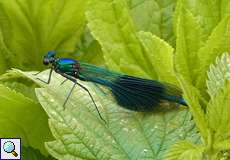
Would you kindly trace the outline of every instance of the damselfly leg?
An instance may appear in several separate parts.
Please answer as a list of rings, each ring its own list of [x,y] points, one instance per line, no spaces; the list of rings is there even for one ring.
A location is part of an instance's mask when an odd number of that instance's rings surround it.
[[[43,82],[44,83],[49,84],[50,83],[53,70],[53,68],[51,68],[50,71],[48,79],[48,81],[45,81],[39,78],[35,78]],[[40,72],[39,72],[35,74],[32,74],[36,76],[42,72],[41,70]]]
[[[65,108],[65,106],[74,89],[77,84],[79,86],[86,91],[89,95],[95,107],[100,118],[106,123],[106,121],[105,121],[100,113],[100,112],[93,98],[93,97],[90,92],[86,87],[79,83],[78,83],[76,79],[71,76],[68,75],[64,73],[58,73],[60,74],[64,77],[72,81],[73,83],[74,81],[74,84],[67,96],[67,99],[66,97],[65,101],[63,105],[63,108]]]
[[[65,110],[65,106],[67,102],[73,91],[77,83],[78,82],[74,82],[74,84],[68,94],[64,102],[63,107]]]
[[[68,79],[67,78],[62,82],[61,83],[60,85],[63,85]]]
[[[106,123],[106,122],[101,115],[99,110],[91,94],[88,89],[84,86],[78,83],[77,82],[78,85],[86,91],[87,91],[90,97],[93,102],[98,114],[102,120]]]
[[[66,105],[73,91],[77,84],[79,86],[87,92],[91,99],[93,103],[100,118],[106,123],[106,121],[105,121],[100,113],[100,112],[93,98],[93,97],[90,92],[86,87],[79,83],[77,81],[75,78],[64,73],[59,72],[57,72],[61,75],[66,78],[61,84],[61,85],[64,84],[67,80],[71,80],[74,84],[68,94],[63,104],[63,108],[65,109],[65,105]],[[50,71],[48,79],[48,81],[45,81],[39,78],[36,78],[39,80],[47,84],[49,84],[50,83],[53,70],[53,68],[51,68]],[[33,75],[37,75],[41,73],[42,72],[39,72],[35,74]]]

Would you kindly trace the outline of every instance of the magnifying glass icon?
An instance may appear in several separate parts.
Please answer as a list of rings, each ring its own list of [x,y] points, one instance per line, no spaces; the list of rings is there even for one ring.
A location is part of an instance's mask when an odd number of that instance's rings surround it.
[[[3,150],[8,153],[10,153],[16,157],[18,156],[18,155],[15,150],[15,146],[13,142],[12,141],[8,141],[4,143],[3,146]]]

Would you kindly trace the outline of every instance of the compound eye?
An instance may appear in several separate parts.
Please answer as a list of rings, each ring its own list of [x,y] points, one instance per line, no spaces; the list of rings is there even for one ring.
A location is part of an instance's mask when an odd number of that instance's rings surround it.
[[[44,66],[45,65],[48,65],[49,63],[49,59],[46,59],[46,57],[43,61]]]

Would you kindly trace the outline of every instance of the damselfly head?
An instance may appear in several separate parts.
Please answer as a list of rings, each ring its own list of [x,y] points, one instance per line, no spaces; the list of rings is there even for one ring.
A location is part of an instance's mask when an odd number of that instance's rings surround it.
[[[43,64],[46,65],[47,65],[54,62],[55,60],[55,56],[56,52],[54,51],[50,51],[44,56],[43,60]]]

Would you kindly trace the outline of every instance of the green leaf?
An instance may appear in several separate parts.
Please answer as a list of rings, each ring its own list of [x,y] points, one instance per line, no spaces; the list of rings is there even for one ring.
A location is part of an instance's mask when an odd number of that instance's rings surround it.
[[[78,43],[76,53],[74,55],[78,60],[92,64],[99,65],[104,65],[105,63],[103,56],[103,55],[100,44],[94,39],[90,32],[88,28],[86,28],[84,33],[81,39],[80,43]]]
[[[184,1],[184,5],[190,10],[199,22],[199,23],[202,27],[204,30],[204,36],[207,37],[210,35],[213,30],[224,17],[230,14],[230,2],[227,0],[186,0],[182,0]]]
[[[173,32],[172,26],[174,7],[175,9],[176,0],[128,0],[129,4],[130,11],[136,28],[139,31],[143,31],[150,32],[159,37],[163,39],[167,42],[174,46],[175,46],[175,36]]]
[[[209,131],[207,121],[205,115],[205,114],[200,103],[200,101],[201,95],[200,95],[198,90],[194,86],[187,82],[185,78],[183,78],[183,76],[177,73],[177,77],[183,90],[185,100],[189,106],[189,107],[194,119],[194,121],[205,143],[207,142],[209,134]]]
[[[7,68],[8,63],[7,65],[6,61],[7,62],[4,58],[0,58],[0,74],[4,72]],[[2,48],[3,45],[1,41],[1,31],[0,33],[0,56],[3,57],[4,57],[4,54],[2,54],[4,51],[3,46]]]
[[[105,61],[107,66],[117,71],[122,71],[129,74],[133,75],[156,78],[153,69],[149,60],[145,58],[145,53],[142,48],[135,33],[134,26],[130,15],[129,14],[129,10],[125,0],[103,0],[99,1],[95,0],[90,0],[90,2],[86,13],[88,21],[88,25],[92,34],[96,40],[100,43],[104,56]]]
[[[96,40],[94,40],[88,45],[90,46],[83,46],[86,48],[79,48],[81,49],[77,51],[77,53],[76,57],[78,60],[92,64],[99,65],[104,65],[105,63],[103,56],[103,54],[101,50],[101,48],[99,44]]]
[[[39,104],[35,102],[30,99],[25,97],[21,94],[14,91],[8,88],[1,84],[0,85],[0,117],[1,115],[0,124],[0,137],[18,137],[22,138],[23,145],[27,146],[29,145],[35,148],[40,150],[43,154],[47,154],[47,153],[44,147],[44,141],[48,141],[51,140],[52,136],[49,130],[47,120],[47,116]]]
[[[58,159],[96,159],[100,160],[119,159],[138,159],[140,160],[148,158],[155,159],[162,159],[169,147],[177,141],[186,139],[197,143],[200,140],[193,122],[191,120],[191,116],[187,110],[183,109],[179,110],[177,109],[173,110],[172,107],[166,104],[162,106],[162,108],[155,112],[149,113],[141,113],[129,111],[117,105],[113,98],[108,95],[110,94],[105,94],[96,86],[92,83],[88,82],[78,81],[88,89],[92,95],[103,117],[106,121],[106,124],[100,119],[92,102],[88,94],[81,87],[76,87],[69,100],[64,111],[62,106],[65,99],[73,84],[69,81],[62,85],[59,84],[64,80],[60,75],[53,73],[50,85],[43,84],[44,88],[36,90],[37,96],[40,102],[49,116],[49,122],[51,130],[56,140],[46,143],[46,147],[51,155]],[[49,70],[37,75],[45,81],[48,77]],[[41,84],[31,73],[23,73],[27,76]]]
[[[166,160],[198,160],[202,160],[204,159],[203,154],[204,150],[204,146],[196,145],[191,143],[187,141],[182,141],[178,143],[177,143],[174,145],[173,146],[168,154],[167,153]]]
[[[184,6],[183,0],[177,0],[177,1],[173,17],[173,31],[176,36],[177,34],[177,29],[178,23],[178,19],[182,11],[182,9]]]
[[[185,5],[193,14],[199,21],[199,23],[203,29],[204,31],[204,36],[207,37],[209,36],[212,31],[216,26],[219,22],[225,15],[221,15],[221,9],[223,8],[220,8],[222,2],[219,0],[183,0]]]
[[[6,72],[5,74],[1,75],[0,76],[0,83],[3,84],[13,90],[22,94],[26,97],[31,99],[32,100],[37,101],[36,94],[35,96],[34,88],[37,87],[35,83],[27,78],[17,71],[18,70],[13,69]]]
[[[49,0],[19,0],[15,1],[0,1],[0,30],[2,31],[3,39],[5,45],[10,52],[13,53],[13,57],[10,59],[11,65],[10,67],[18,66],[22,68],[29,69],[36,69],[42,66],[42,60],[43,54],[49,50],[55,50],[59,52],[73,52],[83,30],[85,23],[84,11],[87,1],[83,0],[74,0],[76,1],[68,0],[59,1]]]
[[[223,151],[230,150],[230,139],[228,138],[221,141],[218,141],[214,144],[214,148],[220,151]]]
[[[223,17],[230,14],[230,1],[228,0],[223,0],[220,2],[221,4],[220,8],[221,6],[221,17]]]
[[[212,129],[214,133],[217,140],[223,140],[229,137],[230,135],[230,123],[229,125],[230,117],[230,83],[229,79],[225,84],[222,89],[209,103],[207,109],[207,116],[210,128]]]
[[[187,82],[194,83],[194,79],[196,78],[198,73],[197,72],[199,68],[199,61],[197,53],[200,48],[203,44],[202,33],[202,31],[197,22],[190,11],[185,9],[183,8],[185,7],[181,7],[181,8],[178,12],[179,15],[177,19],[177,28],[176,26],[177,32],[177,42],[176,49],[175,62],[175,66],[178,72],[185,78]]]
[[[229,79],[230,77],[230,55],[229,53],[225,53],[220,57],[218,57],[217,56],[215,66],[213,63],[210,67],[208,74],[207,86],[209,95],[211,96],[211,98],[215,97],[220,90],[221,89],[223,88],[225,80]]]
[[[175,23],[177,19],[178,15],[178,9],[179,9],[183,6],[190,11],[198,22],[199,26],[201,26],[203,32],[202,33],[204,40],[207,40],[210,35],[215,27],[219,24],[220,21],[224,19],[227,15],[230,15],[230,2],[227,0],[221,0],[223,1],[217,0],[178,0],[177,3],[177,7],[174,16],[174,28],[176,28]]]
[[[22,83],[15,81],[14,83],[13,81],[11,82],[6,81],[6,82],[1,83],[3,84],[7,87],[19,93],[24,95],[25,97],[29,98],[34,101],[38,101],[37,100],[34,90],[35,86],[34,84],[31,84],[31,86],[26,85]]]
[[[29,147],[22,146],[22,159],[25,160],[55,160],[55,159],[49,156],[48,157],[43,155],[40,151],[29,146]]]
[[[228,16],[220,22],[216,28],[213,31],[207,42],[204,47],[203,47],[199,50],[198,55],[200,62],[199,76],[197,76],[196,86],[201,90],[201,93],[205,93],[206,92],[206,88],[207,72],[209,70],[209,66],[215,62],[216,58],[220,55],[225,52],[230,52],[230,34],[229,30],[230,22],[230,16]]]
[[[7,48],[4,42],[2,34],[1,27],[0,28],[0,58],[1,56],[0,61],[0,74],[4,72],[4,71],[8,69],[11,64],[10,59],[13,59],[13,57],[11,53]],[[2,20],[3,22],[2,14],[3,14],[1,10],[0,12],[0,21],[1,23],[1,18]]]
[[[158,78],[158,80],[171,83],[176,84],[178,83],[175,76],[173,68],[173,48],[167,43],[161,39],[155,36],[148,32],[140,32],[139,31],[138,36],[143,45],[148,57],[151,61],[151,63],[155,70]]]

